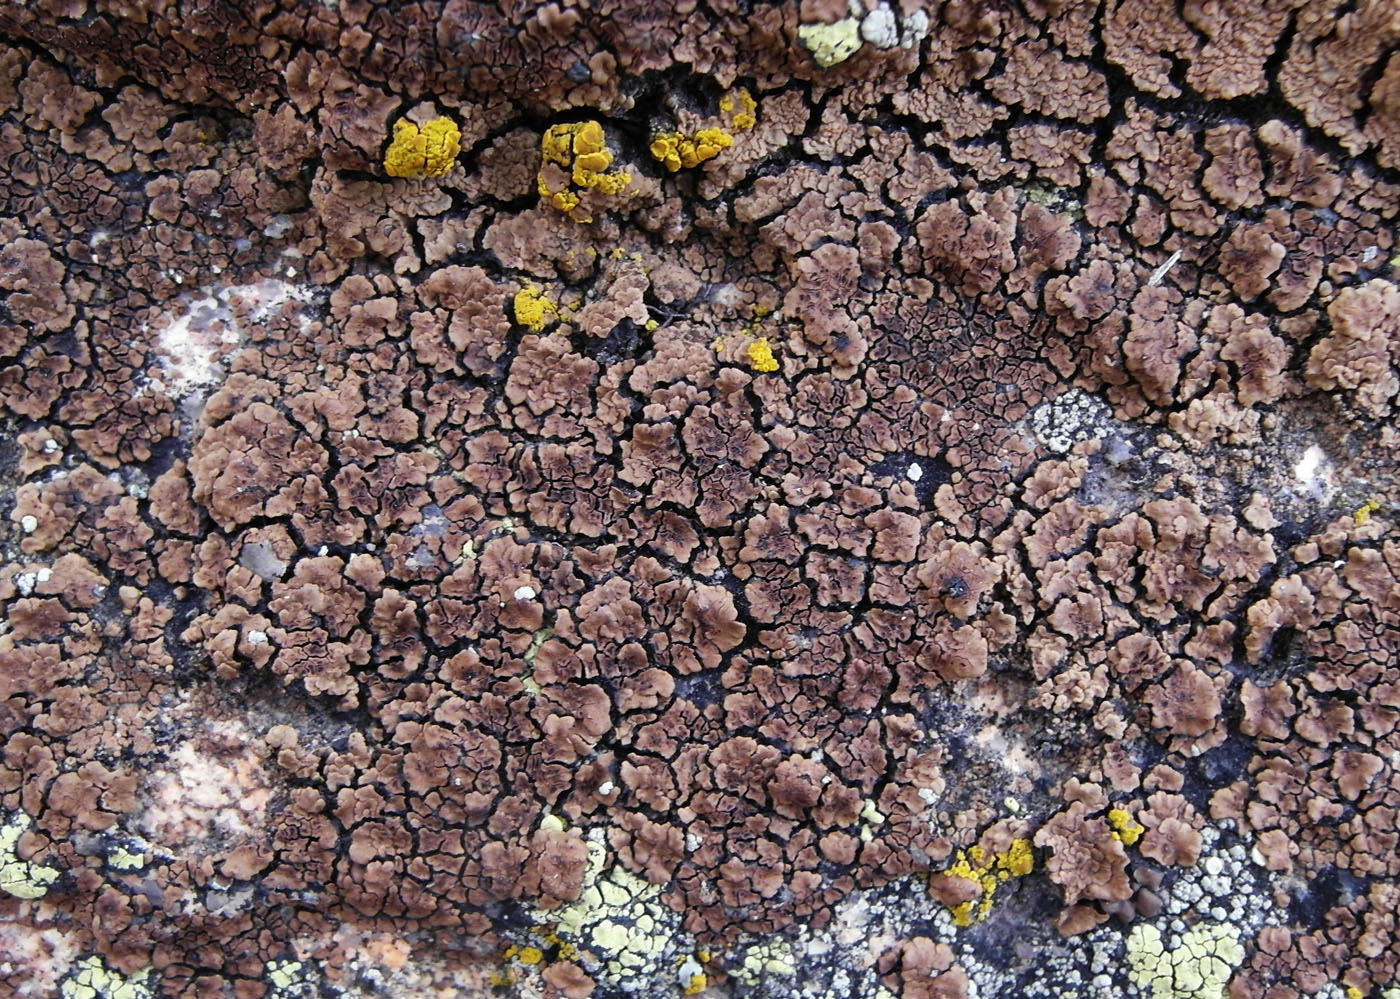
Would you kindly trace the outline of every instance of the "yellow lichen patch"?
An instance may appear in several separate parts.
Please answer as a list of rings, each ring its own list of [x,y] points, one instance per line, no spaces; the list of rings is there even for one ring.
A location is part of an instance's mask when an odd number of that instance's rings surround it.
[[[654,136],[649,147],[652,156],[670,172],[676,172],[683,168],[692,168],[714,157],[733,144],[733,137],[719,128],[701,129],[691,137],[680,133],[662,133]]]
[[[542,289],[531,285],[527,285],[514,295],[513,306],[517,323],[536,333],[542,332],[545,328],[558,314],[557,306],[548,299]]]
[[[773,353],[770,343],[766,337],[762,337],[748,345],[747,352],[750,365],[756,372],[772,372],[779,370],[779,365]]]
[[[980,893],[979,897],[949,906],[955,923],[960,926],[967,926],[985,919],[991,910],[996,892],[1000,886],[1015,877],[1020,877],[1030,873],[1034,865],[1032,845],[1028,838],[1016,838],[1003,852],[989,853],[980,846],[974,846],[967,850],[959,850],[955,862],[943,871],[944,875],[958,878],[976,885]]]
[[[591,220],[572,215],[581,204],[583,193],[590,190],[609,196],[621,195],[631,183],[631,173],[610,170],[615,154],[606,146],[606,137],[600,123],[594,120],[576,123],[555,125],[546,130],[541,141],[542,165],[537,177],[538,194],[557,209],[581,222]]]
[[[1378,501],[1373,498],[1368,498],[1353,514],[1354,522],[1357,527],[1364,526],[1368,521],[1372,513],[1378,511],[1381,505]]]
[[[383,163],[385,171],[390,177],[405,178],[437,177],[446,174],[451,168],[461,150],[459,128],[450,118],[440,117],[419,126],[405,119],[397,121],[393,128],[393,140],[385,153]]]
[[[720,99],[719,108],[727,120],[727,125],[703,127],[691,133],[665,132],[654,134],[649,145],[650,154],[670,172],[693,168],[717,155],[734,144],[734,132],[750,129],[756,124],[756,103],[746,89],[740,89]]]
[[[29,816],[18,812],[0,827],[0,890],[20,899],[36,899],[45,895],[60,873],[57,869],[40,865],[20,858],[17,851],[19,840],[31,823]]]
[[[1110,810],[1107,817],[1115,838],[1124,844],[1130,846],[1136,843],[1146,830],[1134,821],[1128,811],[1114,808]]]
[[[708,952],[702,951],[692,955],[687,955],[680,959],[680,964],[677,975],[678,982],[684,995],[696,995],[703,991],[708,983],[708,977],[703,969],[703,965],[708,962],[710,956]]]
[[[151,999],[153,991],[148,982],[151,971],[148,967],[128,976],[109,970],[98,956],[91,956],[77,963],[74,972],[60,987],[61,999]]]
[[[746,89],[740,88],[733,96],[727,95],[720,100],[720,110],[731,114],[730,124],[734,130],[746,130],[754,127],[756,123],[756,115],[757,103]],[[737,99],[738,111],[735,111],[735,104]]]
[[[1222,923],[1203,922],[1196,925],[1167,945],[1158,929],[1149,923],[1136,925],[1128,937],[1126,954],[1130,980],[1154,999],[1217,999],[1222,996],[1229,979],[1244,958],[1244,951],[1238,940],[1239,929]]]

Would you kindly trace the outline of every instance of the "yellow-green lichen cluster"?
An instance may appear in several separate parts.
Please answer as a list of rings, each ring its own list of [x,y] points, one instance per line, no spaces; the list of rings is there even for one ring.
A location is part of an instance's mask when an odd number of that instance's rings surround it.
[[[0,889],[17,898],[31,900],[43,897],[60,874],[58,870],[20,858],[18,854],[18,842],[32,821],[27,814],[15,813],[0,828]]]
[[[269,961],[265,968],[266,979],[271,987],[267,999],[294,999],[314,990],[318,977],[312,966],[304,962],[292,959]]]
[[[150,983],[151,969],[145,968],[131,975],[125,975],[108,969],[98,956],[90,956],[78,962],[70,975],[60,986],[61,999],[152,999],[153,991]]]
[[[859,49],[862,43],[859,20],[853,16],[828,24],[804,24],[799,27],[798,34],[800,41],[807,49],[818,66],[829,68],[847,60]]]
[[[608,148],[602,125],[595,120],[576,123],[555,125],[546,130],[541,141],[542,164],[536,179],[539,196],[561,212],[580,222],[591,221],[591,216],[579,213],[584,196],[590,190],[609,197],[623,194],[631,182],[631,173],[621,170],[610,170],[615,154]]]
[[[607,868],[608,856],[601,831],[595,829],[586,836],[588,861],[579,898],[561,908],[536,910],[533,917],[540,925],[551,925],[553,945],[565,947],[595,975],[612,984],[654,987],[657,982],[672,980],[684,991],[696,985],[696,975],[704,975],[697,960],[687,963],[685,958],[696,951],[685,945],[677,914],[663,903],[659,887],[617,865]],[[562,822],[552,815],[548,820],[562,828]],[[683,974],[676,975],[678,963]]]
[[[394,124],[392,142],[384,154],[383,165],[388,176],[399,178],[418,178],[442,176],[450,170],[461,150],[459,128],[450,118],[438,117],[420,126],[403,118]]]
[[[796,974],[796,964],[790,943],[782,938],[763,941],[747,949],[742,960],[730,971],[733,978],[752,986],[768,976],[791,977]]]
[[[1192,927],[1168,944],[1154,925],[1147,923],[1136,925],[1128,937],[1126,955],[1130,980],[1153,999],[1221,999],[1231,975],[1244,959],[1244,950],[1239,941],[1239,929],[1224,923],[1202,922]]]
[[[954,863],[941,873],[973,883],[981,891],[978,897],[949,907],[955,923],[960,926],[967,926],[985,919],[992,907],[997,889],[1013,878],[1029,874],[1035,866],[1031,841],[1026,838],[1017,838],[1003,851],[991,853],[977,844],[967,850],[959,850]]]

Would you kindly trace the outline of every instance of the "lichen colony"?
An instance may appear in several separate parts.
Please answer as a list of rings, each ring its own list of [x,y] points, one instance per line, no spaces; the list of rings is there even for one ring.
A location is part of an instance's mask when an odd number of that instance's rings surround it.
[[[472,0],[6,0],[0,22],[0,994],[69,999],[292,999],[297,996],[1225,997],[1400,998],[1400,478],[1400,255],[1400,19],[1384,0],[882,0],[479,2]]]

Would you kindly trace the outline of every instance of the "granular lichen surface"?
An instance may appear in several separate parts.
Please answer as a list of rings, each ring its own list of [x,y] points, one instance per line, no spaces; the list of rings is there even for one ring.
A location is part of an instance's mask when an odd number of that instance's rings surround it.
[[[4,0],[0,29],[0,994],[78,999],[291,999],[302,996],[1184,997],[1400,997],[1400,486],[1400,249],[1400,25],[1387,3],[958,2],[584,3]]]

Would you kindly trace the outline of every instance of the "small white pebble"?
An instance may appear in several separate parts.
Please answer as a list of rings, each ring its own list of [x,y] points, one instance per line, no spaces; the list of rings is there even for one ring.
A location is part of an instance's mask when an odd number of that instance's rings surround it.
[[[911,463],[906,472],[906,478],[913,482],[917,482],[921,480],[923,473],[921,466],[916,463]]]
[[[36,570],[35,577],[38,583],[42,583],[47,582],[52,576],[52,570],[47,567]]]
[[[266,645],[268,641],[268,637],[265,631],[258,630],[249,630],[246,636],[248,644],[254,646]]]
[[[537,594],[534,588],[528,585],[524,585],[517,588],[514,592],[514,598],[518,600],[530,600],[535,598]]]
[[[608,779],[598,786],[597,791],[600,796],[605,796],[610,794],[615,790],[615,786],[613,782]]]
[[[37,518],[32,515],[25,515],[21,518],[20,525],[24,533],[32,533],[37,530],[39,523]]]

